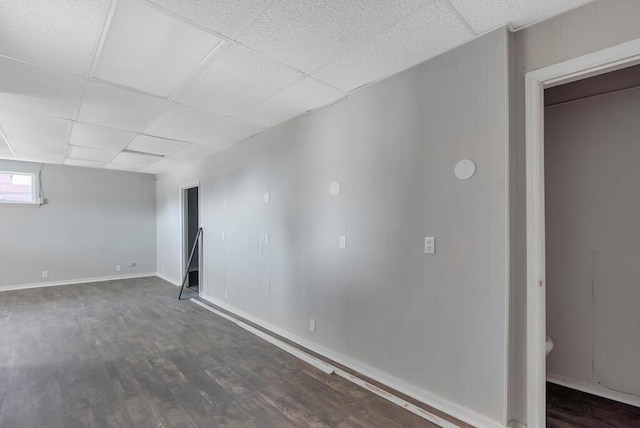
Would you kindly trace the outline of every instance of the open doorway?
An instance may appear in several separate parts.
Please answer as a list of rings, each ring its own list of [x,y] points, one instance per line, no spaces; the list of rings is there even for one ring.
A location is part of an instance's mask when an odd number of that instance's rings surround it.
[[[575,412],[580,419],[570,422],[563,420],[554,426],[616,426],[610,412],[603,412],[605,419],[584,420],[591,409],[614,404],[618,413],[626,413],[631,421],[637,421],[640,414],[636,406],[640,401],[640,380],[633,380],[635,370],[623,362],[634,361],[634,351],[640,356],[640,341],[637,335],[627,336],[621,330],[622,325],[628,330],[633,323],[640,329],[640,314],[629,301],[638,301],[629,295],[622,304],[613,302],[623,291],[640,293],[640,282],[632,272],[640,260],[640,246],[614,249],[601,246],[605,240],[614,235],[609,244],[616,244],[629,237],[616,232],[621,220],[605,217],[613,212],[629,216],[629,198],[621,198],[620,204],[610,200],[622,180],[637,180],[621,177],[620,173],[638,169],[630,159],[636,155],[640,164],[640,149],[637,137],[625,138],[628,154],[618,153],[609,142],[620,135],[607,137],[602,133],[611,131],[625,134],[617,124],[604,124],[601,130],[590,129],[596,120],[586,113],[596,114],[604,109],[601,105],[573,113],[582,134],[574,143],[588,139],[603,140],[600,148],[550,147],[546,141],[547,125],[561,127],[569,116],[545,117],[545,98],[575,90],[577,86],[561,88],[553,94],[544,90],[580,81],[618,71],[632,75],[634,70],[620,71],[640,64],[640,39],[532,72],[526,75],[527,144],[527,426],[547,427],[547,320],[551,329],[553,363],[548,365],[553,371],[564,365],[569,372],[557,376],[549,391],[562,406],[571,405],[574,392],[589,392],[576,400],[580,403]],[[572,293],[563,286],[577,283],[586,288],[573,296],[565,306],[556,300]],[[575,264],[563,251],[572,239],[581,240],[573,246],[580,254]],[[562,329],[557,328],[563,318],[577,312],[582,305],[588,310]],[[585,350],[582,361],[567,352],[572,343],[581,342]],[[617,157],[622,163],[605,173],[603,162],[609,162],[611,156]],[[566,382],[581,369],[587,372],[588,381]],[[594,163],[595,176],[590,178],[580,177],[589,161]],[[551,174],[546,174],[546,163],[550,162],[549,156],[561,157]],[[570,175],[581,187],[574,192],[564,187]],[[637,126],[637,110],[623,119],[628,125]],[[555,130],[554,138],[567,139],[570,133],[560,128]],[[590,214],[585,200],[594,199],[595,213]],[[620,273],[623,267],[630,271],[629,280],[621,280]],[[578,231],[593,228],[580,238]],[[638,260],[633,261],[633,249],[637,249]],[[586,96],[604,96],[601,87],[599,93]],[[547,216],[559,216],[548,223]],[[600,298],[602,304],[598,306],[593,298]],[[604,197],[597,201],[596,190]],[[585,238],[596,231],[600,235]],[[547,296],[554,301],[550,305]]]
[[[545,184],[546,333],[549,352],[546,359],[547,397],[547,427],[582,426],[633,426],[640,423],[640,317],[636,302],[640,302],[640,192],[640,139],[640,66],[636,65],[545,90],[544,178]]]
[[[199,183],[192,183],[181,187],[182,213],[182,258],[183,278],[185,278],[185,288],[200,294],[202,273],[200,241],[197,239],[200,226],[200,206]],[[190,261],[190,256],[193,251],[193,255]]]

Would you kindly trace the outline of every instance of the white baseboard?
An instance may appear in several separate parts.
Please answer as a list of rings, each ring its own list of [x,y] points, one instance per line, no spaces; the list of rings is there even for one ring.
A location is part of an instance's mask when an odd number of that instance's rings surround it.
[[[131,274],[111,276],[87,278],[76,279],[70,280],[52,281],[36,283],[4,286],[0,286],[0,291],[6,291],[27,289],[48,287],[66,285],[100,282],[115,280],[130,279],[154,276],[157,274],[155,273],[141,273],[139,274]]]
[[[326,358],[385,385],[399,392],[415,399],[433,408],[443,412],[455,418],[479,428],[504,428],[505,425],[442,398],[432,393],[417,388],[395,378],[388,374],[330,350],[268,323],[245,312],[207,295],[201,295],[202,299],[248,321],[252,322],[266,330],[285,338]]]
[[[158,273],[152,274],[174,285],[179,287],[180,285],[180,283],[169,277],[161,273],[160,273],[156,272]]]
[[[561,376],[549,373],[551,374],[547,374],[547,381],[551,383],[566,387],[619,402],[637,407],[640,407],[640,397],[612,390],[600,385],[595,385],[564,378]]]

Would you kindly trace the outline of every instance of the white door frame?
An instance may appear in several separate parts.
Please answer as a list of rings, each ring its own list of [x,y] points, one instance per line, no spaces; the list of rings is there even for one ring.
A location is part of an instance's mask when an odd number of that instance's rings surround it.
[[[544,139],[544,89],[628,67],[640,63],[640,39],[629,42],[531,72],[526,74],[526,160],[527,240],[527,424],[530,428],[546,427],[546,360],[545,348],[546,326],[545,290],[546,284],[545,249]]]
[[[192,188],[198,188],[198,228],[202,227],[202,193],[199,179],[194,181],[182,184],[179,188],[180,212],[180,225],[181,229],[180,233],[181,245],[181,255],[180,259],[181,263],[180,269],[181,275],[180,280],[182,280],[186,274],[185,265],[188,256],[186,252],[190,250],[187,247],[185,236],[185,232],[187,217],[185,214],[187,208],[185,204],[185,191]],[[203,273],[202,260],[203,248],[202,241],[201,242],[198,249],[198,269],[199,277],[198,282],[199,286],[198,288],[200,296],[203,294]]]

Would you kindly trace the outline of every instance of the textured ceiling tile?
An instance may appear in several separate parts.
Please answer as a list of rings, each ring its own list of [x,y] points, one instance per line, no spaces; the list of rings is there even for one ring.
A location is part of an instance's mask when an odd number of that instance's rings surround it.
[[[243,29],[252,22],[255,18],[272,0],[182,0],[178,1],[174,0],[148,0],[169,11],[185,18],[200,26],[230,38],[234,38]]]
[[[132,141],[136,134],[134,133],[117,129],[94,125],[79,122],[75,122],[73,126],[70,139],[70,144],[77,146],[91,147],[93,148],[119,151],[126,147],[128,143]]]
[[[213,134],[202,140],[198,143],[210,145],[217,148],[225,148],[252,136],[262,131],[264,128],[258,125],[237,119],[233,119],[227,124],[215,131]]]
[[[209,145],[201,144],[190,144],[173,153],[166,158],[168,160],[172,160],[178,162],[192,162],[196,160],[200,159],[218,150],[218,148]]]
[[[83,79],[65,73],[49,71],[42,68],[6,58],[0,57],[0,105],[8,106],[71,119],[73,118],[81,100]]]
[[[15,157],[6,142],[0,136],[0,159],[14,159]]]
[[[110,163],[106,165],[105,164],[104,169],[122,171],[136,172],[141,168],[138,166],[126,165]]]
[[[277,62],[238,45],[234,43],[217,58],[195,79],[189,84],[177,99],[181,103],[213,111],[232,116],[252,106],[274,94],[298,79],[302,78],[301,74]]]
[[[21,110],[0,107],[0,127],[11,144],[15,138],[36,144],[39,143],[58,143],[67,144],[69,138],[72,122],[67,120]]]
[[[127,149],[143,152],[161,155],[166,155],[176,150],[185,145],[185,143],[177,141],[164,139],[145,135],[138,135],[127,147]]]
[[[163,159],[158,162],[148,167],[140,169],[140,172],[152,174],[158,174],[170,170],[174,170],[188,165],[190,162],[178,161],[170,159]]]
[[[64,164],[67,165],[83,167],[96,168],[103,168],[106,164],[105,162],[77,159],[72,158],[68,158],[64,160]]]
[[[241,118],[268,127],[278,124],[288,119],[306,112],[329,104],[345,96],[342,92],[334,88],[309,77],[286,88],[258,105],[241,116]]]
[[[507,22],[511,22],[516,28],[539,21],[585,4],[593,0],[538,0],[534,1],[528,0],[450,0],[452,4],[478,34],[503,25]]]
[[[167,97],[186,80],[207,56],[221,43],[222,39],[183,21],[142,0],[119,0],[93,73],[94,77],[145,92]]]
[[[109,165],[105,166],[105,168],[112,169],[107,167],[113,164],[117,165],[121,165],[129,167],[132,167],[132,170],[135,170],[134,166],[140,168],[147,166],[149,166],[159,161],[161,159],[156,157],[123,152],[118,154],[112,161]]]
[[[28,155],[17,153],[16,159],[20,160],[32,162],[38,162],[56,164],[62,164],[65,159],[64,155],[53,155],[42,153],[29,153]]]
[[[60,157],[64,158],[68,148],[68,145],[60,143],[48,142],[36,142],[18,139],[11,139],[10,143],[18,156],[22,159],[39,161],[44,157],[51,157],[55,158]]]
[[[47,67],[85,76],[91,67],[93,59],[106,18],[111,0],[59,0],[53,1],[31,0],[0,0],[0,55],[4,55]]]
[[[78,120],[84,122],[136,132],[141,130],[160,113],[163,108],[168,105],[168,101],[155,97],[145,95],[97,82],[90,82],[83,100]]]
[[[207,111],[173,103],[166,109],[144,130],[145,134],[178,140],[192,142],[199,140],[210,134],[216,129],[228,121],[228,117]]]
[[[96,161],[106,163],[112,160],[118,153],[117,151],[104,150],[84,147],[74,146],[70,146],[69,150],[66,157],[75,159],[84,160]]]
[[[433,0],[382,0],[360,1],[328,0],[280,0],[269,8],[236,39],[241,43],[291,66],[308,73],[325,64],[345,51],[359,41],[364,40],[392,25],[401,18],[408,15],[417,8]]]
[[[459,20],[441,0],[433,3],[362,45],[316,72],[313,76],[347,92],[361,86],[394,74],[429,59],[470,39],[472,36]]]

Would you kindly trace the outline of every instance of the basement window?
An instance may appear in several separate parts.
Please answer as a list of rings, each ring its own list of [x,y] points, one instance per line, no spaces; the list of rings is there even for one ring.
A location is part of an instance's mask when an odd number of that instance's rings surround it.
[[[34,173],[15,172],[5,171],[0,171],[0,204],[25,205],[40,205],[39,190],[39,183],[38,174]]]

